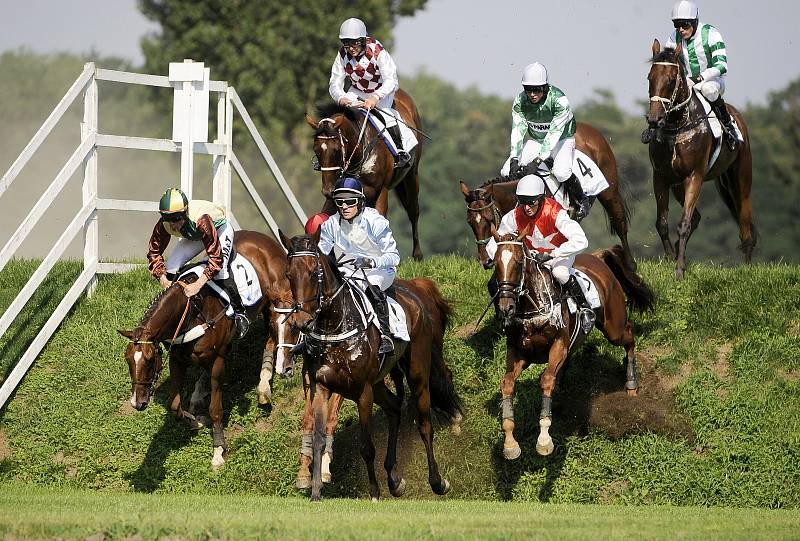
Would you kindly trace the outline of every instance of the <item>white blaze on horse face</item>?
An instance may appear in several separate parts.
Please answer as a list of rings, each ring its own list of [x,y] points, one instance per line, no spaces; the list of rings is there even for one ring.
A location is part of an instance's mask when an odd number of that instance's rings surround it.
[[[512,251],[507,249],[502,251],[501,258],[502,263],[504,264],[504,268],[507,268],[512,258]]]
[[[325,142],[321,143],[321,150],[326,151],[327,149],[327,143],[323,143]]]
[[[475,221],[477,225],[478,224],[481,222],[482,216],[480,214],[476,213]]]

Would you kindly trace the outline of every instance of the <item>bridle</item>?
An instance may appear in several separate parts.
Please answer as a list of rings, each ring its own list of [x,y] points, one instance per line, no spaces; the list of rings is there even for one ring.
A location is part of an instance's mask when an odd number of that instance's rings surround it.
[[[521,246],[522,250],[522,258],[518,258],[516,262],[520,269],[520,278],[519,282],[503,280],[498,280],[499,289],[498,290],[498,298],[511,298],[517,301],[527,299],[532,307],[536,307],[536,303],[530,295],[530,291],[525,287],[526,277],[530,268],[529,263],[533,262],[535,268],[544,282],[544,275],[540,265],[536,263],[528,247],[523,241],[515,240],[509,240],[496,242],[498,248],[502,245],[508,245]],[[534,317],[545,316],[549,317],[555,306],[556,302],[549,288],[545,288],[548,298],[548,303],[536,309],[523,312],[517,311],[516,315],[522,319],[529,319]]]
[[[481,207],[473,208],[469,202],[467,209],[468,212],[472,212],[477,214],[486,209],[492,209],[496,226],[499,224],[502,218],[498,208],[494,200],[490,196],[489,203]],[[479,246],[488,244],[492,237],[490,236],[484,239],[476,239],[475,243]],[[481,200],[476,198],[473,202]]]
[[[681,64],[674,62],[665,62],[661,61],[651,63],[654,65],[660,65],[673,66],[677,68],[677,73],[676,80],[671,97],[669,99],[658,95],[650,97],[650,102],[659,102],[664,109],[665,117],[658,122],[658,129],[666,129],[670,132],[677,133],[692,128],[701,122],[708,115],[702,115],[691,121],[688,106],[693,96],[691,88],[689,87],[681,73]],[[677,126],[669,128],[665,128],[670,114],[683,110],[682,117]],[[673,105],[682,86],[686,86],[687,98],[678,104]]]
[[[365,155],[362,142],[370,114],[368,110],[362,123],[359,134],[351,153],[349,157],[345,158],[345,154],[349,140],[345,137],[340,128],[335,125],[336,121],[332,118],[324,118],[319,121],[320,126],[326,123],[330,123],[332,128],[336,131],[336,135],[315,135],[315,139],[334,140],[338,140],[341,147],[341,153],[342,161],[341,165],[325,166],[320,165],[319,170],[323,172],[330,172],[339,171],[339,177],[343,176],[348,170],[357,151],[361,148],[360,158],[358,164],[363,163]],[[374,140],[366,148],[371,149]]]

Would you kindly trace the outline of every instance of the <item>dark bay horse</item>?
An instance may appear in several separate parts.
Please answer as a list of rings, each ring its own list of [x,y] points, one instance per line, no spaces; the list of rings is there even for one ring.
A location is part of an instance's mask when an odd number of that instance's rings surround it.
[[[542,403],[540,414],[540,432],[536,445],[537,453],[548,456],[555,449],[549,431],[552,421],[551,403],[556,379],[571,352],[579,346],[586,337],[580,329],[577,314],[570,314],[564,294],[548,269],[534,260],[523,240],[529,231],[524,230],[518,235],[505,235],[501,237],[494,233],[498,246],[494,259],[499,283],[499,308],[507,340],[506,373],[501,383],[502,405],[502,428],[505,434],[503,452],[505,459],[512,460],[521,456],[521,449],[513,434],[514,427],[513,400],[516,380],[523,370],[532,363],[547,364],[540,380]],[[626,388],[629,394],[635,395],[638,388],[636,368],[635,340],[632,322],[628,319],[627,305],[642,311],[652,307],[654,296],[649,287],[638,274],[625,268],[622,247],[616,246],[591,254],[579,254],[575,260],[574,268],[581,270],[595,283],[602,305],[595,310],[597,327],[611,344],[625,347]]]
[[[404,376],[415,398],[417,413],[417,425],[426,450],[430,486],[437,495],[445,494],[451,485],[440,475],[433,451],[432,407],[452,422],[458,420],[463,412],[452,382],[452,374],[442,358],[443,338],[451,310],[433,281],[427,279],[396,280],[394,286],[397,299],[405,311],[411,343],[396,340],[396,349],[389,359],[379,360],[377,352],[380,341],[379,330],[367,321],[366,326],[351,291],[354,286],[342,277],[337,266],[318,250],[319,230],[313,236],[303,235],[290,239],[281,233],[281,239],[288,252],[288,275],[298,312],[296,321],[305,332],[307,348],[303,370],[309,379],[314,416],[313,469],[311,499],[316,502],[321,498],[322,478],[322,457],[325,446],[325,430],[329,415],[328,397],[335,392],[357,404],[361,434],[361,455],[367,466],[370,496],[376,500],[381,493],[374,470],[375,448],[372,441],[372,407],[377,402],[389,419],[389,433],[385,463],[390,493],[395,496],[402,495],[406,483],[397,470],[397,449]],[[388,374],[398,394],[389,390],[383,380]]]
[[[732,152],[724,143],[713,166],[709,167],[714,145],[714,139],[704,108],[696,93],[689,89],[682,67],[683,59],[681,46],[662,50],[658,39],[653,41],[651,67],[648,75],[650,104],[647,120],[650,127],[656,130],[656,137],[649,142],[649,155],[653,170],[653,185],[657,208],[656,227],[666,255],[676,259],[676,277],[682,278],[685,271],[685,249],[690,236],[697,227],[701,217],[696,207],[704,180],[714,179],[718,192],[738,225],[742,251],[746,262],[750,262],[757,239],[756,229],[752,221],[752,209],[750,195],[752,180],[752,160],[748,131],[741,114],[731,105],[726,106],[741,131],[744,141]],[[670,188],[676,200],[684,207],[677,229],[678,241],[674,247],[670,240],[668,217]]]
[[[422,150],[422,138],[418,136],[419,142],[410,153],[411,159],[408,166],[394,170],[394,157],[370,122],[362,131],[364,116],[358,110],[333,103],[319,108],[321,119],[317,121],[306,114],[306,121],[314,130],[314,151],[322,172],[322,192],[326,199],[322,212],[331,215],[335,214],[336,208],[332,200],[332,193],[335,183],[345,174],[357,177],[363,183],[367,204],[375,208],[383,215],[387,215],[389,190],[393,189],[404,208],[411,223],[413,247],[412,254],[415,260],[421,260],[423,256],[419,243],[418,227],[419,211],[419,166]],[[411,129],[420,130],[422,126],[415,101],[401,88],[395,95],[395,107],[402,119]]]
[[[222,382],[225,368],[224,359],[236,330],[232,320],[226,317],[224,304],[205,287],[188,303],[180,283],[175,283],[158,294],[153,300],[135,330],[118,332],[130,341],[125,352],[132,384],[130,403],[137,410],[144,410],[151,400],[162,369],[162,344],[198,326],[204,327],[204,333],[196,339],[174,344],[170,350],[170,377],[169,408],[173,415],[193,429],[199,429],[203,426],[193,414],[183,409],[181,402],[181,392],[186,369],[190,363],[200,366],[210,373],[211,398],[209,408],[212,425],[214,446],[212,464],[215,469],[224,464],[223,452],[226,448],[223,425]],[[235,250],[247,258],[256,270],[263,297],[259,303],[248,309],[248,317],[252,320],[263,311],[267,325],[267,338],[262,365],[262,382],[259,386],[259,395],[262,391],[264,375],[268,365],[270,377],[274,353],[279,343],[293,343],[297,341],[298,332],[284,316],[269,308],[291,306],[291,295],[286,274],[286,256],[279,244],[272,238],[260,233],[251,231],[236,231],[234,239]],[[193,275],[187,282],[196,280]]]
[[[610,228],[619,238],[622,246],[625,265],[632,271],[636,271],[636,263],[632,255],[627,237],[628,227],[628,208],[620,193],[616,160],[612,150],[605,137],[595,127],[578,121],[575,135],[576,149],[581,150],[595,162],[607,179],[609,187],[596,196],[607,213]],[[460,188],[467,205],[467,221],[474,233],[478,250],[478,258],[485,268],[492,266],[492,260],[488,257],[485,247],[491,235],[491,226],[499,227],[500,217],[515,207],[516,203],[515,191],[519,178],[510,179],[496,178],[486,182],[477,189],[471,190],[464,182],[460,182]]]

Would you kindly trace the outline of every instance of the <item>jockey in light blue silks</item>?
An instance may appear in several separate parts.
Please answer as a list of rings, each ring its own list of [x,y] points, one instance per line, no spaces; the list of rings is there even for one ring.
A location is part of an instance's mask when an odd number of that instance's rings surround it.
[[[725,76],[728,70],[726,45],[719,31],[712,25],[699,22],[699,10],[693,2],[686,0],[680,0],[674,4],[671,13],[674,29],[665,42],[665,48],[675,48],[679,42],[682,46],[684,72],[688,82],[708,100],[715,114],[722,124],[728,136],[726,140],[730,150],[735,150],[738,142],[737,134],[733,126],[731,117],[722,98],[725,90]]]
[[[386,354],[394,350],[389,323],[389,310],[385,290],[391,286],[396,276],[396,268],[400,261],[399,252],[387,219],[373,208],[365,206],[365,197],[361,181],[351,177],[346,177],[339,180],[334,188],[333,198],[338,210],[337,214],[328,218],[322,214],[313,215],[306,225],[306,234],[312,234],[319,226],[320,234],[318,248],[324,255],[332,254],[339,263],[340,272],[345,276],[366,277],[368,285],[365,290],[378,318],[381,335],[381,343],[378,354]],[[303,353],[306,343],[302,342],[292,350],[292,354]],[[357,279],[354,284],[360,285]]]
[[[399,87],[396,66],[390,54],[379,41],[367,36],[367,31],[364,22],[356,18],[349,18],[342,23],[339,34],[342,45],[333,62],[329,84],[329,93],[335,102],[344,106],[364,108],[368,110],[377,107],[385,112],[382,116],[395,147],[392,151],[395,156],[395,169],[408,165],[410,158],[408,153],[417,142],[411,133],[408,137],[410,148],[404,150],[400,127],[397,122],[401,115],[393,108],[395,94]],[[351,84],[349,90],[345,91],[345,82],[348,78]]]
[[[501,176],[505,177],[519,172],[520,168],[526,169],[526,173],[533,173],[543,161],[552,158],[551,172],[557,181],[564,184],[565,188],[576,208],[576,220],[581,221],[588,213],[591,206],[591,199],[585,195],[579,180],[572,171],[575,149],[575,139],[576,123],[569,101],[562,90],[548,82],[547,70],[540,62],[534,62],[524,68],[522,79],[523,91],[518,94],[512,106],[512,121],[510,155],[501,169]]]

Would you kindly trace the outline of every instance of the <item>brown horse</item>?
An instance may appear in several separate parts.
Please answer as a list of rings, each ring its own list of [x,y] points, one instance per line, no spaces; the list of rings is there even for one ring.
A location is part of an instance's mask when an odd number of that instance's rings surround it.
[[[502,405],[502,428],[505,433],[503,452],[505,458],[511,460],[521,456],[521,449],[513,434],[514,427],[513,400],[516,379],[530,363],[547,364],[540,380],[542,403],[540,414],[540,431],[536,447],[538,454],[549,455],[554,447],[549,431],[552,421],[551,403],[556,379],[570,352],[577,348],[587,336],[580,330],[577,314],[570,313],[566,296],[548,269],[534,260],[523,240],[529,231],[523,230],[521,234],[500,236],[494,233],[498,246],[494,259],[499,283],[499,308],[507,340],[506,373],[501,383]],[[602,306],[595,310],[596,318],[595,325],[610,343],[625,348],[626,381],[625,386],[629,394],[635,395],[638,388],[636,369],[635,340],[632,323],[628,318],[626,304],[640,310],[650,309],[654,301],[653,293],[640,276],[624,267],[622,247],[617,246],[590,254],[580,254],[576,257],[574,267],[584,272],[595,283]]]
[[[203,426],[192,413],[183,409],[181,403],[181,392],[186,369],[190,363],[200,366],[210,373],[211,398],[209,412],[213,426],[213,449],[212,467],[218,468],[224,464],[223,453],[226,447],[223,428],[222,383],[224,372],[224,356],[228,350],[235,330],[232,320],[226,317],[223,303],[205,287],[189,303],[179,282],[165,289],[156,296],[135,329],[118,333],[130,340],[125,352],[132,384],[130,403],[137,410],[144,410],[150,401],[162,369],[162,345],[198,326],[204,329],[204,333],[194,340],[187,338],[183,344],[180,337],[170,349],[170,379],[169,406],[173,415],[194,430]],[[281,322],[285,317],[268,308],[291,306],[291,296],[286,275],[286,256],[279,244],[272,238],[260,233],[251,231],[236,231],[234,239],[235,250],[247,258],[256,270],[263,297],[259,303],[248,309],[248,317],[252,320],[263,311],[267,322],[267,338],[262,366],[262,382],[258,387],[261,396],[264,376],[268,363],[270,378],[273,355],[279,342],[296,343],[298,333],[291,322]]]
[[[657,38],[652,45],[652,64],[648,75],[650,104],[647,120],[651,129],[655,129],[657,135],[649,143],[649,155],[653,170],[653,184],[657,207],[656,227],[666,255],[676,259],[676,277],[682,278],[685,271],[685,249],[690,236],[697,227],[701,217],[696,207],[703,181],[714,179],[718,192],[739,226],[739,236],[746,263],[750,262],[757,237],[756,229],[752,221],[752,209],[750,195],[752,180],[752,160],[748,132],[741,114],[732,106],[726,105],[742,134],[744,141],[734,152],[722,143],[716,161],[709,167],[714,147],[714,139],[706,113],[698,96],[690,90],[683,72],[683,59],[681,47],[662,49]],[[670,239],[668,217],[670,188],[676,200],[683,206],[683,213],[677,228],[678,240],[674,247]]]
[[[363,183],[367,204],[375,208],[383,215],[387,215],[389,190],[393,189],[408,215],[411,224],[413,245],[412,254],[415,260],[421,260],[423,256],[419,243],[418,225],[419,213],[419,166],[422,150],[421,136],[417,146],[410,152],[411,158],[408,166],[394,170],[394,157],[370,122],[361,132],[365,118],[358,110],[331,103],[319,109],[322,119],[317,121],[306,114],[306,121],[314,130],[314,151],[322,173],[322,193],[327,198],[322,211],[332,216],[336,210],[332,199],[332,193],[335,183],[344,175],[357,177]],[[401,89],[396,92],[394,108],[400,113],[402,121],[415,130],[420,130],[422,126],[415,102],[406,92]]]
[[[297,309],[297,321],[306,336],[304,371],[309,379],[314,416],[313,469],[311,499],[316,502],[321,498],[322,476],[322,457],[325,446],[325,428],[328,417],[328,399],[333,392],[357,403],[361,433],[361,454],[367,466],[370,496],[376,500],[381,493],[374,470],[375,449],[371,436],[373,402],[381,406],[390,422],[385,466],[391,495],[401,496],[406,483],[397,470],[397,447],[404,375],[416,400],[417,426],[426,449],[430,487],[438,495],[446,493],[451,486],[440,474],[433,453],[431,406],[451,421],[459,421],[463,412],[453,385],[451,372],[442,358],[443,338],[451,310],[433,281],[424,278],[394,281],[395,296],[405,312],[411,342],[396,341],[395,351],[390,358],[379,359],[377,354],[380,338],[378,328],[365,319],[356,301],[352,280],[345,280],[333,263],[318,250],[319,230],[313,236],[303,235],[290,239],[281,233],[281,240],[288,251],[289,265],[288,274]],[[398,394],[391,393],[383,380],[388,374]]]
[[[618,236],[622,245],[625,264],[629,270],[636,271],[636,263],[631,253],[627,237],[628,225],[628,209],[620,193],[616,161],[613,151],[604,136],[591,125],[579,122],[575,133],[576,147],[592,159],[598,166],[608,181],[609,187],[598,194],[597,198],[605,210],[608,217],[610,230]],[[515,207],[516,203],[515,191],[519,179],[510,179],[496,178],[486,182],[479,188],[472,190],[464,183],[460,181],[460,188],[467,205],[467,221],[474,233],[478,250],[478,259],[485,268],[490,268],[493,263],[486,252],[486,245],[491,235],[491,226],[499,227],[500,217]]]

